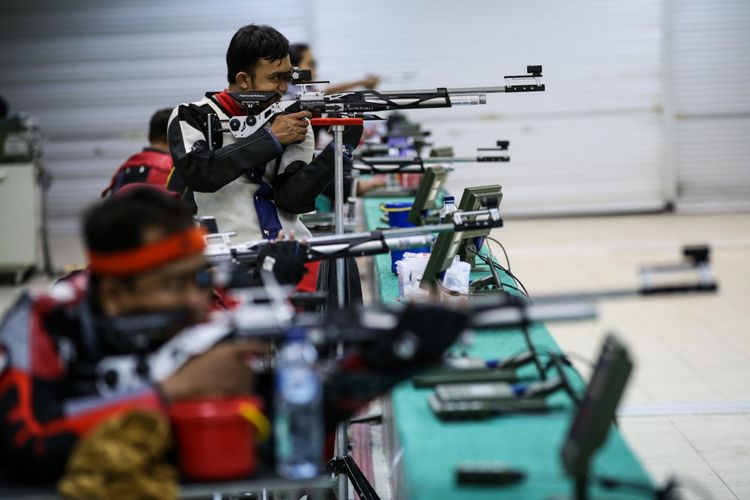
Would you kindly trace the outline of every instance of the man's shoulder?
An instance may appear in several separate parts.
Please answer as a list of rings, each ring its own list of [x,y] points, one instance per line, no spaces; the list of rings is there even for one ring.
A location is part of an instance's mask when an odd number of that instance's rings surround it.
[[[88,273],[80,272],[59,280],[47,290],[27,290],[22,292],[14,304],[8,309],[0,322],[0,350],[6,358],[5,368],[13,367],[28,373],[42,374],[48,376],[59,374],[62,369],[54,344],[57,334],[66,335],[75,331],[79,304],[85,299],[88,282]]]
[[[13,305],[9,308],[0,324],[0,330],[9,317],[16,315],[33,315],[42,319],[59,309],[75,309],[82,301],[86,300],[88,294],[90,275],[87,270],[78,270],[60,278],[45,289],[33,288],[23,290]]]
[[[76,271],[57,280],[46,289],[34,288],[29,288],[21,291],[14,302],[5,313],[0,324],[0,330],[10,317],[20,314],[35,314],[43,317],[51,311],[59,307],[74,307],[86,297],[89,281],[89,274],[87,270]]]
[[[204,97],[198,100],[180,104],[174,109],[170,120],[172,119],[181,112],[190,112],[191,110],[195,112],[213,112],[221,115],[225,114],[221,107],[211,97],[211,93],[207,93]]]
[[[31,337],[38,339],[42,336],[47,335],[47,321],[55,312],[58,306],[64,303],[56,301],[50,294],[36,290],[24,290],[4,314],[0,322],[0,350],[8,356],[9,360],[8,366],[12,365],[23,370],[29,370],[32,366],[32,349],[35,348]]]
[[[141,165],[145,165],[153,167],[170,168],[172,164],[172,160],[171,155],[167,152],[148,147],[132,155],[123,163],[123,167]]]
[[[203,97],[195,101],[192,101],[187,104],[192,104],[198,106],[202,106],[214,102],[211,98],[212,93],[206,93]]]

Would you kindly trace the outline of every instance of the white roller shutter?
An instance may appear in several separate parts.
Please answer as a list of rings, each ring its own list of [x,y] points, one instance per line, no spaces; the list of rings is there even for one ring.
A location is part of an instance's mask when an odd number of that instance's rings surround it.
[[[96,198],[117,165],[144,145],[148,119],[154,110],[198,97],[203,91],[224,88],[224,55],[229,39],[238,26],[254,21],[276,25],[292,41],[312,42],[322,76],[338,82],[372,71],[385,77],[382,89],[497,84],[504,74],[521,72],[527,64],[543,64],[548,91],[542,94],[493,95],[485,106],[411,112],[412,116],[433,131],[435,145],[453,145],[459,155],[501,139],[511,139],[511,165],[458,166],[448,186],[457,193],[464,185],[498,182],[505,186],[505,210],[511,214],[591,213],[659,209],[676,192],[679,209],[750,208],[750,140],[750,60],[745,53],[750,45],[750,3],[744,0],[572,1],[535,0],[530,2],[478,1],[460,3],[438,0],[429,2],[301,0],[236,2],[166,1],[105,2],[98,0],[6,0],[0,4],[0,91],[16,109],[37,117],[46,136],[45,162],[56,178],[49,195],[52,232],[71,231],[82,208]],[[663,60],[662,45],[671,49]],[[664,5],[670,16],[661,18]]]
[[[750,86],[748,82],[750,78],[750,3],[746,0],[679,0],[674,3],[674,31],[675,153],[677,168],[677,195],[678,209],[685,211],[727,210],[750,209]]]
[[[0,6],[0,92],[10,103],[13,110],[21,110],[37,118],[46,139],[44,161],[55,179],[48,196],[51,233],[76,232],[78,216],[84,207],[97,198],[118,165],[145,145],[149,118],[158,109],[200,98],[205,91],[225,89],[225,54],[230,38],[239,26],[253,22],[273,25],[291,40],[305,40],[309,34],[305,2],[301,0],[278,1],[264,0],[225,2],[208,2],[196,0],[164,1],[131,0],[119,2],[95,0],[42,1],[4,0]]]
[[[429,2],[379,1],[316,1],[314,50],[319,62],[319,76],[336,82],[372,71],[386,77],[381,89],[475,86],[498,84],[504,75],[523,72],[527,64],[543,64],[548,91],[544,93],[489,96],[487,105],[441,110],[414,111],[411,116],[432,131],[435,145],[453,145],[458,154],[470,154],[476,147],[492,145],[496,139],[511,139],[511,165],[458,166],[449,180],[449,188],[456,193],[465,185],[500,182],[505,188],[505,212],[513,214],[549,214],[605,212],[658,209],[664,206],[661,165],[661,83],[660,63],[662,36],[659,3],[648,0],[629,1],[547,1],[516,2],[491,0],[467,2],[440,0]]]

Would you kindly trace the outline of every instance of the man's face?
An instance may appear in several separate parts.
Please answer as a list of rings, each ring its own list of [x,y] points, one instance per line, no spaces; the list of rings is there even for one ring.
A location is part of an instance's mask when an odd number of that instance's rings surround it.
[[[286,93],[292,67],[289,56],[287,56],[281,59],[273,60],[260,59],[256,65],[253,74],[242,72],[238,73],[236,79],[237,84],[242,90],[246,90],[266,92],[275,91],[281,95]]]
[[[178,309],[187,309],[191,311],[194,323],[205,320],[211,306],[211,289],[209,283],[203,282],[198,278],[207,272],[207,262],[201,253],[163,264],[156,269],[125,279],[102,277],[97,297],[105,314],[111,316],[166,311]],[[145,243],[149,243],[161,238],[149,237]]]

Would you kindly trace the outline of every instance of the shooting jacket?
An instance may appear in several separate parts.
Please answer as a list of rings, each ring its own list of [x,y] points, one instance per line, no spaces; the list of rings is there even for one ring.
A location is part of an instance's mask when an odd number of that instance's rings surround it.
[[[125,185],[133,183],[146,183],[161,188],[165,188],[172,166],[172,158],[168,153],[149,147],[145,147],[142,151],[135,154],[130,157],[115,171],[109,185],[101,194],[102,198],[110,194],[114,194]]]
[[[150,385],[113,397],[101,397],[95,392],[93,375],[87,367],[94,358],[103,355],[91,336],[96,334],[94,316],[86,298],[87,273],[79,273],[51,287],[49,293],[24,293],[8,311],[0,324],[0,465],[14,480],[40,482],[54,481],[62,471],[75,443],[100,423],[111,417],[136,408],[163,410],[165,405],[158,392]]]
[[[311,128],[302,143],[282,146],[267,126],[248,137],[237,139],[229,132],[212,132],[213,148],[209,148],[209,115],[214,115],[221,120],[247,113],[228,98],[220,99],[214,94],[208,94],[202,100],[178,106],[171,115],[168,127],[168,137],[175,168],[194,195],[198,216],[215,216],[220,232],[236,231],[240,241],[274,239],[281,228],[287,235],[292,229],[298,237],[310,237],[310,233],[299,219],[299,214],[313,211],[315,198],[333,178],[333,161],[313,160],[314,142]],[[227,128],[225,121],[217,128]]]
[[[103,316],[97,309],[88,291],[88,272],[79,272],[60,280],[46,293],[24,293],[0,320],[0,470],[10,473],[10,480],[21,482],[48,483],[57,480],[78,440],[112,417],[136,409],[149,409],[165,413],[167,404],[157,387],[144,381],[143,386],[125,390],[115,395],[102,396],[97,389],[96,364],[111,353],[100,337]],[[324,382],[324,419],[327,432],[332,433],[337,423],[348,418],[371,400],[413,373],[411,363],[402,366],[382,365],[390,356],[381,354],[391,342],[391,336],[383,335],[382,346],[367,349],[377,354],[373,362],[355,348],[338,362]],[[273,379],[266,375],[259,375],[256,381],[256,392],[265,399],[268,410],[273,408]]]

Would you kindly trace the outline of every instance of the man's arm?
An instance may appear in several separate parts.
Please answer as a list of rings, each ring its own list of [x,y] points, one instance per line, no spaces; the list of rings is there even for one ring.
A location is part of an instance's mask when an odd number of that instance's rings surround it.
[[[179,105],[173,112],[168,127],[168,138],[171,152],[175,167],[188,187],[197,192],[214,192],[243,175],[258,169],[260,175],[268,162],[280,156],[283,152],[282,145],[269,129],[262,128],[247,138],[243,138],[230,145],[216,149],[209,149],[207,135],[206,112],[194,104]]]
[[[299,214],[313,211],[315,206],[315,198],[333,181],[335,161],[333,143],[330,143],[314,160],[308,163],[301,161],[292,162],[278,173],[273,182],[274,194],[274,201],[278,207],[287,212]],[[344,131],[343,143],[352,149],[357,146],[363,130],[362,126],[350,126]]]
[[[343,187],[344,201],[349,198],[357,196],[359,183],[351,174],[351,168],[346,168],[351,165],[345,162],[344,181]],[[325,195],[333,201],[335,198],[335,182],[330,182],[324,189],[321,194]]]

